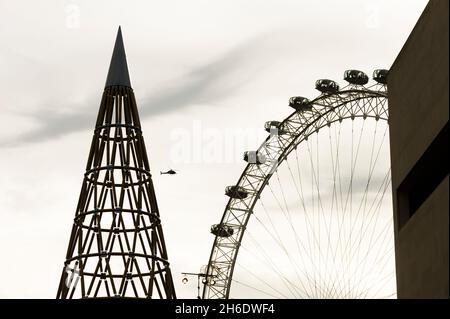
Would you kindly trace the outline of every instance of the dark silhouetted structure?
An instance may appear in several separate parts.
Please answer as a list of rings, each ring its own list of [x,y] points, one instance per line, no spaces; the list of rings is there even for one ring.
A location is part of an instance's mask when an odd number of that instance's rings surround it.
[[[448,65],[449,57],[449,0],[431,0],[427,6],[392,67],[388,78],[393,197],[394,205],[397,287],[399,298],[449,298],[449,186],[448,125],[449,85]]]
[[[160,218],[134,94],[131,86],[121,32],[119,28],[93,137],[66,257],[65,266],[63,270],[56,298],[134,297],[139,298],[176,298],[161,225]]]

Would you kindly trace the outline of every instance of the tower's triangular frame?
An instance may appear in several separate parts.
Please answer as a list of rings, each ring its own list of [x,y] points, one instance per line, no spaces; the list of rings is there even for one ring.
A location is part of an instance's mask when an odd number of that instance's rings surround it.
[[[65,261],[56,298],[136,297],[141,298],[176,298],[158,208],[136,103],[128,71],[120,26],[118,32],[89,154]]]

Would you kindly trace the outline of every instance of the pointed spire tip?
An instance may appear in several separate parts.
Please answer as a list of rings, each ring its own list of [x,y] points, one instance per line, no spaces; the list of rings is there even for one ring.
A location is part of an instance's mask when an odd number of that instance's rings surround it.
[[[128,70],[125,51],[123,41],[121,30],[121,26],[119,25],[110,65],[105,86],[105,87],[114,86],[126,86],[131,88],[131,85]]]

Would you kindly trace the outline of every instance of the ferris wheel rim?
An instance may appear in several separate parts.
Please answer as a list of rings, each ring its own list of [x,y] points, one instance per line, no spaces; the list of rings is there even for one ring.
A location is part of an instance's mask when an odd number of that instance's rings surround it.
[[[381,116],[375,120],[383,120],[389,123],[387,104],[388,95],[386,84],[376,84],[369,87],[361,85],[349,85],[334,93],[324,93],[310,101],[310,105],[319,105],[330,108],[324,112],[313,112],[314,116],[314,120],[306,124],[303,130],[297,133],[290,143],[282,149],[281,153],[277,158],[274,166],[275,170],[284,162],[292,151],[305,140],[299,138],[304,132],[323,117],[327,113],[334,112],[338,109],[343,108],[348,104],[357,100],[370,100],[378,98],[385,100],[383,107],[385,117]],[[225,286],[221,286],[223,291],[218,298],[228,299],[229,298],[234,271],[239,251],[246,228],[252,214],[255,206],[273,174],[266,174],[260,185],[251,197],[251,203],[248,207],[248,211],[242,224],[236,242],[236,247],[232,250],[232,255],[230,264],[225,281]],[[332,121],[326,123],[305,135],[306,139],[315,132],[319,131],[324,127],[345,120],[359,118],[376,118],[370,114],[357,113],[350,116],[339,117]],[[216,258],[213,258],[220,236],[215,235],[208,263],[205,270],[206,277],[217,275],[209,274],[217,268],[214,264]],[[331,107],[326,103],[326,99],[340,98],[344,95],[355,95],[355,97],[347,100],[341,100],[343,102]],[[251,167],[258,165],[255,163],[248,163],[243,170],[236,184],[238,187],[249,173]],[[223,225],[230,209],[233,198],[229,198],[219,224]],[[283,127],[293,117],[302,112],[296,110],[280,122],[280,127]],[[214,284],[204,284],[202,298],[205,298],[208,290],[215,286],[218,280],[214,280]],[[272,135],[270,134],[257,149],[257,152],[265,148]],[[318,104],[323,101],[325,100],[325,104]]]

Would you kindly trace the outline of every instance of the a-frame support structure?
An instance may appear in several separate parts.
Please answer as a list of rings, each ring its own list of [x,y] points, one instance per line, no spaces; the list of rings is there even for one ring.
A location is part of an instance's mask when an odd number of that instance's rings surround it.
[[[176,297],[155,194],[135,98],[130,81],[121,31],[119,28],[104,91],[101,102],[73,225],[64,266],[57,294],[57,299],[116,297],[152,298],[172,299]]]

